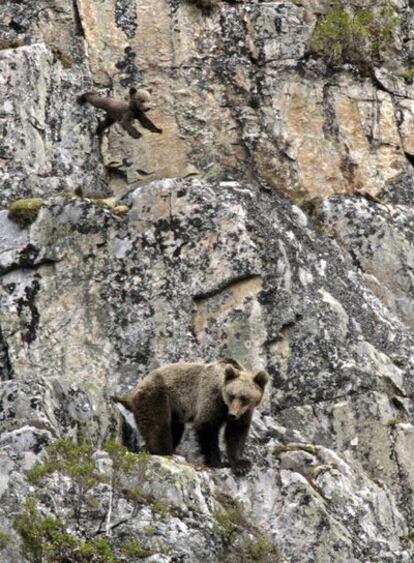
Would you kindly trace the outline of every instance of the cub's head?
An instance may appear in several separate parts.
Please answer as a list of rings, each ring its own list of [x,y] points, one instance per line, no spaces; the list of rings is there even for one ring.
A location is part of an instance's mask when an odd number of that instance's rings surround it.
[[[130,87],[129,92],[130,98],[134,100],[138,105],[142,111],[148,111],[151,107],[151,91],[143,89],[137,89],[134,87]]]
[[[228,416],[229,420],[237,420],[247,412],[253,410],[260,402],[263,396],[264,389],[269,379],[268,374],[264,371],[260,371],[255,374],[245,371],[237,369],[234,365],[228,364],[224,370],[224,384],[222,392],[223,399],[228,408]]]

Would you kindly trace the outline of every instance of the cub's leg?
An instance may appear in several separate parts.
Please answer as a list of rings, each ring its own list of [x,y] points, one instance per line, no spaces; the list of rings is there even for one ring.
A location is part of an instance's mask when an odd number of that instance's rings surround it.
[[[100,121],[96,129],[96,135],[100,135],[115,122],[115,119],[114,119],[108,115],[104,118],[104,119]]]
[[[153,132],[160,134],[162,133],[162,129],[158,128],[150,119],[141,109],[135,108],[134,115],[135,118],[138,119],[142,126],[147,129]]]
[[[145,441],[146,447],[151,454],[166,455],[172,455],[173,451],[173,440],[171,428],[171,411],[169,398],[164,386],[160,385],[154,385],[148,388],[140,389],[132,400],[132,407],[134,416],[137,426]]]
[[[251,418],[251,414],[235,421],[227,421],[224,436],[225,438],[227,455],[233,472],[237,475],[244,475],[251,469],[251,462],[248,460],[241,457],[242,455],[250,426]]]
[[[132,115],[128,114],[122,118],[119,122],[119,123],[124,130],[132,137],[136,139],[137,139],[143,136],[142,135],[131,123],[132,119]]]

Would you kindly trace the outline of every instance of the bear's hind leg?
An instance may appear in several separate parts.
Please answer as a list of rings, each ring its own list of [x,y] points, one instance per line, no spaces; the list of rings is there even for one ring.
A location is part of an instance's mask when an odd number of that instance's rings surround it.
[[[171,424],[171,411],[169,398],[164,388],[159,387],[146,390],[139,393],[133,400],[133,406],[134,416],[137,426],[145,441],[146,448],[151,454],[160,455],[172,455],[173,451],[173,440]]]

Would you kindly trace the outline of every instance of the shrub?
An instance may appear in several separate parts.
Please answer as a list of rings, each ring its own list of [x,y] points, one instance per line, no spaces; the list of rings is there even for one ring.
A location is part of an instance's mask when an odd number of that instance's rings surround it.
[[[134,454],[115,441],[109,441],[102,447],[110,456],[112,463],[110,475],[100,473],[96,468],[93,455],[96,449],[85,441],[77,444],[69,440],[59,440],[48,447],[41,463],[25,473],[28,481],[39,488],[38,493],[39,498],[51,498],[53,493],[49,490],[46,494],[42,492],[50,486],[57,486],[70,483],[70,488],[65,495],[62,503],[54,502],[55,512],[59,510],[59,517],[53,516],[42,517],[37,508],[35,498],[30,499],[15,520],[14,526],[22,538],[24,551],[29,561],[35,563],[115,563],[119,560],[109,539],[93,539],[98,535],[117,527],[128,519],[122,519],[115,522],[111,521],[112,510],[116,509],[121,499],[126,499],[133,504],[132,519],[142,505],[152,506],[154,512],[167,516],[168,505],[163,501],[158,501],[141,493],[137,488],[131,488],[131,483],[144,481],[149,455],[144,453]],[[103,483],[109,484],[109,507],[103,508],[97,504],[93,488]],[[131,558],[144,558],[151,554],[151,550],[136,541],[127,545],[127,556]],[[90,520],[98,522],[92,537],[84,526],[86,522],[90,528]],[[70,524],[71,534],[67,530],[72,517],[77,525]]]
[[[36,504],[34,498],[29,498],[26,503],[23,510],[14,521],[13,526],[20,535],[23,541],[23,548],[25,556],[30,562],[37,563],[60,563],[66,561],[66,555],[68,551],[72,551],[77,543],[77,539],[73,536],[66,533],[63,522],[59,519],[51,516],[45,517],[41,517],[36,508]]]
[[[102,481],[102,477],[97,473],[92,457],[94,450],[92,446],[85,443],[78,445],[69,440],[60,440],[48,447],[46,456],[42,464],[35,467],[27,472],[27,479],[33,484],[39,484],[43,478],[56,472],[61,475],[65,475],[71,478],[74,488],[74,493],[69,497],[72,505],[73,515],[79,525],[83,512],[89,501],[88,493],[91,489]]]
[[[0,530],[0,551],[6,548],[10,541],[10,534],[1,529]]]
[[[331,64],[336,65],[347,63],[355,65],[362,71],[367,71],[381,59],[381,53],[393,40],[393,32],[399,23],[399,18],[389,0],[366,0],[366,7],[359,9],[344,5],[343,0],[335,0],[330,12],[317,23],[313,38],[313,50]]]

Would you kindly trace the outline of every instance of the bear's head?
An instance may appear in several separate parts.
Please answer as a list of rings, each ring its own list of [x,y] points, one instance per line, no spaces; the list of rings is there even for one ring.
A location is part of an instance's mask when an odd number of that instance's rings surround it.
[[[143,112],[149,111],[152,107],[151,102],[151,90],[139,89],[134,88],[136,87],[131,87],[129,90],[130,99],[134,101]]]
[[[228,416],[229,420],[237,420],[249,411],[251,411],[260,403],[263,396],[264,389],[269,379],[268,374],[264,371],[260,371],[255,374],[247,371],[237,369],[234,365],[227,364],[224,370],[224,384],[222,392],[223,399],[228,408]]]

